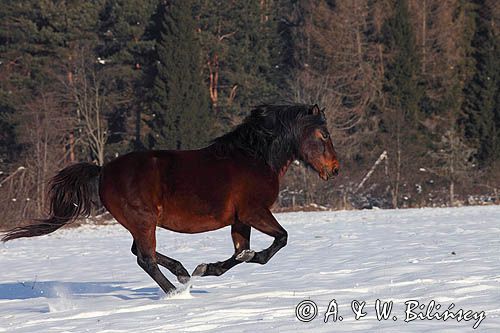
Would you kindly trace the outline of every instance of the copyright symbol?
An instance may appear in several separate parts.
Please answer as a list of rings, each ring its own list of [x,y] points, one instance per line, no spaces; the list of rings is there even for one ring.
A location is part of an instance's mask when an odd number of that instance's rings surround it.
[[[303,300],[296,306],[295,313],[298,320],[304,322],[310,322],[316,317],[318,313],[318,308],[316,304],[312,301],[308,300]]]

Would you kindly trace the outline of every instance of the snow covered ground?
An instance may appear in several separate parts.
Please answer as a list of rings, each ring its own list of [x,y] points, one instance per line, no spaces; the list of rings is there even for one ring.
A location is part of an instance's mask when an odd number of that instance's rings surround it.
[[[0,245],[0,332],[333,332],[473,332],[500,332],[500,206],[444,209],[385,210],[278,214],[277,218],[289,232],[289,243],[267,265],[241,264],[220,277],[195,278],[191,287],[174,296],[165,297],[154,282],[138,266],[130,251],[131,237],[120,225],[114,225],[61,230],[51,235],[32,239],[23,239]],[[232,247],[229,228],[196,235],[177,234],[162,230],[158,232],[158,251],[180,260],[190,272],[197,264],[225,259],[231,255]],[[462,308],[468,320],[416,320],[405,322],[407,307],[406,302],[412,300],[424,304],[423,317],[431,300],[441,305],[439,313],[455,305],[450,311],[456,313]],[[313,301],[317,306],[317,316],[309,322],[298,321],[295,308],[303,300]],[[377,299],[383,302],[393,301],[393,309],[387,320],[377,320],[374,306]],[[259,249],[269,246],[271,239],[254,231],[252,235],[252,248]],[[354,300],[367,303],[362,310],[368,314],[356,321],[351,305]],[[325,314],[332,299],[331,310],[337,309],[337,322],[332,314],[325,323]],[[310,320],[314,313],[301,305],[299,313]],[[472,327],[478,322],[483,310],[485,317],[475,331]],[[412,309],[407,316],[417,315],[417,309]],[[167,273],[168,277],[177,284],[176,279]]]

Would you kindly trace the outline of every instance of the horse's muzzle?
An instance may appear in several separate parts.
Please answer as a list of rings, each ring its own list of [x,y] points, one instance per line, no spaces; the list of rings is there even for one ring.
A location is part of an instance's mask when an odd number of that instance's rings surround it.
[[[326,181],[333,177],[338,176],[339,172],[339,168],[337,167],[332,168],[334,169],[330,169],[325,166],[323,169],[323,172],[320,173],[320,178],[321,178]]]

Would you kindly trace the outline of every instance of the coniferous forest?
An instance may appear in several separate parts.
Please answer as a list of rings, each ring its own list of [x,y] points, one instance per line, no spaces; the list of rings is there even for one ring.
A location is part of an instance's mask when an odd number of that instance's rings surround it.
[[[301,164],[293,164],[283,182],[276,208],[298,207],[338,209],[412,207],[498,203],[500,184],[500,3],[494,0],[110,0],[0,0],[0,225],[11,226],[25,217],[39,215],[45,211],[48,181],[58,169],[78,161],[91,161],[100,165],[131,150],[150,149],[188,149],[201,147],[239,123],[252,107],[265,103],[316,103],[325,108],[335,148],[341,162],[340,177],[325,183]]]

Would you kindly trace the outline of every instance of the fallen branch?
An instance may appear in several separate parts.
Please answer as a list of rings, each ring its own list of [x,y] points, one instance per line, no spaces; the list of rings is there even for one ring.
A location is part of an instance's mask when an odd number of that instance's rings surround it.
[[[18,173],[24,170],[26,170],[26,168],[22,166],[20,166],[20,167],[10,175],[4,179],[0,182],[0,187],[6,182],[10,179],[12,178]]]
[[[365,176],[356,188],[354,192],[355,193],[358,191],[371,176],[375,170],[378,165],[385,159],[387,159],[387,151],[383,151],[383,152],[379,157]]]

